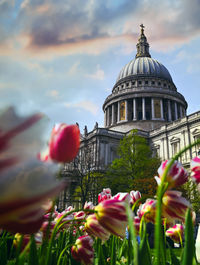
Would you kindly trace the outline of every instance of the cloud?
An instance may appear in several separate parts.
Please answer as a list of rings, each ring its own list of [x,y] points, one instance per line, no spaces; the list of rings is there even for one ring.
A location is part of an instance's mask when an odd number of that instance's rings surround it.
[[[91,74],[86,74],[87,77],[94,79],[100,80],[104,80],[105,78],[105,74],[103,70],[101,68],[100,70],[100,65],[97,65],[96,69],[97,67],[97,69],[95,73]]]
[[[85,0],[83,5],[81,0],[66,1],[64,0],[36,0],[24,0],[19,8],[14,4],[14,0],[10,1],[1,1],[0,6],[0,47],[0,53],[7,47],[16,52],[28,52],[37,56],[47,54],[52,56],[77,53],[99,54],[107,49],[111,49],[115,46],[122,46],[121,53],[129,53],[136,49],[134,45],[139,33],[139,25],[142,21],[146,26],[145,31],[150,43],[155,49],[164,50],[166,51],[191,40],[197,36],[200,36],[200,9],[199,0],[179,0],[175,1],[169,0],[161,1],[153,0],[149,1],[143,0],[105,1]]]
[[[73,75],[77,74],[78,68],[80,64],[79,60],[78,62],[76,62],[72,65],[67,74],[69,75]]]
[[[85,110],[89,112],[95,116],[96,115],[97,115],[99,108],[97,105],[92,102],[88,100],[83,100],[85,101],[81,101],[76,103],[64,103],[64,106],[67,108],[76,108],[77,110],[78,111]]]
[[[58,98],[59,94],[60,93],[56,90],[50,90],[48,93],[48,95],[52,97],[53,98]]]

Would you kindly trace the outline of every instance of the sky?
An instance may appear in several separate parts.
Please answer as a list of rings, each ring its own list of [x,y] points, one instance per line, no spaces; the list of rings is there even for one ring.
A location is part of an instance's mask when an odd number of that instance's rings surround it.
[[[105,99],[111,92],[119,73],[123,66],[134,58],[136,53],[136,44],[139,37],[141,23],[145,24],[145,34],[150,45],[150,53],[152,57],[160,62],[168,69],[179,92],[184,96],[188,103],[187,115],[200,110],[200,13],[200,0],[68,0],[0,0],[0,107],[15,106],[19,113],[25,115],[39,111],[45,113],[52,124],[63,122],[70,124],[78,122],[82,132],[85,125],[88,125],[88,131],[93,130],[96,120],[102,128],[104,117],[102,107]]]

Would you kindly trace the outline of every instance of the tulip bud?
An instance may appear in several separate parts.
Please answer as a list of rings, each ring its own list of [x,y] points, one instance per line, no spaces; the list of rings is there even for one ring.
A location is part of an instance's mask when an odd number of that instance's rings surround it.
[[[104,188],[102,192],[98,194],[98,203],[100,203],[102,201],[109,199],[111,199],[111,190],[108,188],[105,189]]]
[[[80,144],[80,134],[79,127],[76,125],[67,125],[63,123],[58,125],[53,128],[49,145],[49,155],[52,160],[65,163],[70,162],[75,158],[78,153]]]
[[[71,252],[74,259],[81,262],[82,263],[86,265],[94,264],[93,263],[94,255],[93,242],[92,238],[90,236],[86,235],[79,237],[76,241],[74,246],[72,246]]]
[[[133,204],[141,198],[141,193],[139,191],[135,191],[133,189],[130,193],[131,199],[131,203]]]

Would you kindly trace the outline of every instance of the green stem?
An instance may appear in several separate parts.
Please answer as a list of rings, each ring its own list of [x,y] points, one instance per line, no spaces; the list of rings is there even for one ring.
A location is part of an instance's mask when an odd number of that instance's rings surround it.
[[[171,159],[166,167],[166,168],[161,179],[161,182],[159,186],[158,185],[157,196],[156,216],[156,220],[155,239],[155,264],[158,265],[162,264],[163,265],[163,263],[161,260],[161,248],[163,241],[162,225],[161,221],[162,211],[162,198],[166,190],[168,185],[165,185],[165,181],[168,173],[173,164],[181,155],[194,146],[198,144],[200,144],[200,139],[198,139],[198,140],[186,147],[180,151]]]

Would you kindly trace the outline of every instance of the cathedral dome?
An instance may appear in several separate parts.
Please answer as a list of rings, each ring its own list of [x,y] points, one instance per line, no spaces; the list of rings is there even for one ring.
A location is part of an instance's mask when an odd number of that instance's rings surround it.
[[[162,64],[160,63],[156,60],[149,57],[139,57],[137,58],[132,60],[127,64],[124,66],[120,72],[116,81],[117,82],[127,77],[148,77],[159,78],[167,80],[173,82],[170,74],[166,67]]]
[[[105,116],[105,127],[112,128],[112,130],[127,132],[133,129],[137,129],[146,131],[150,131],[161,126],[162,125],[172,121],[178,120],[186,115],[187,103],[182,95],[178,92],[176,87],[169,72],[165,66],[156,60],[152,58],[149,52],[149,44],[144,33],[144,27],[141,23],[141,33],[136,46],[137,50],[136,57],[122,68],[112,89],[112,93],[107,97],[103,105],[103,108]]]

